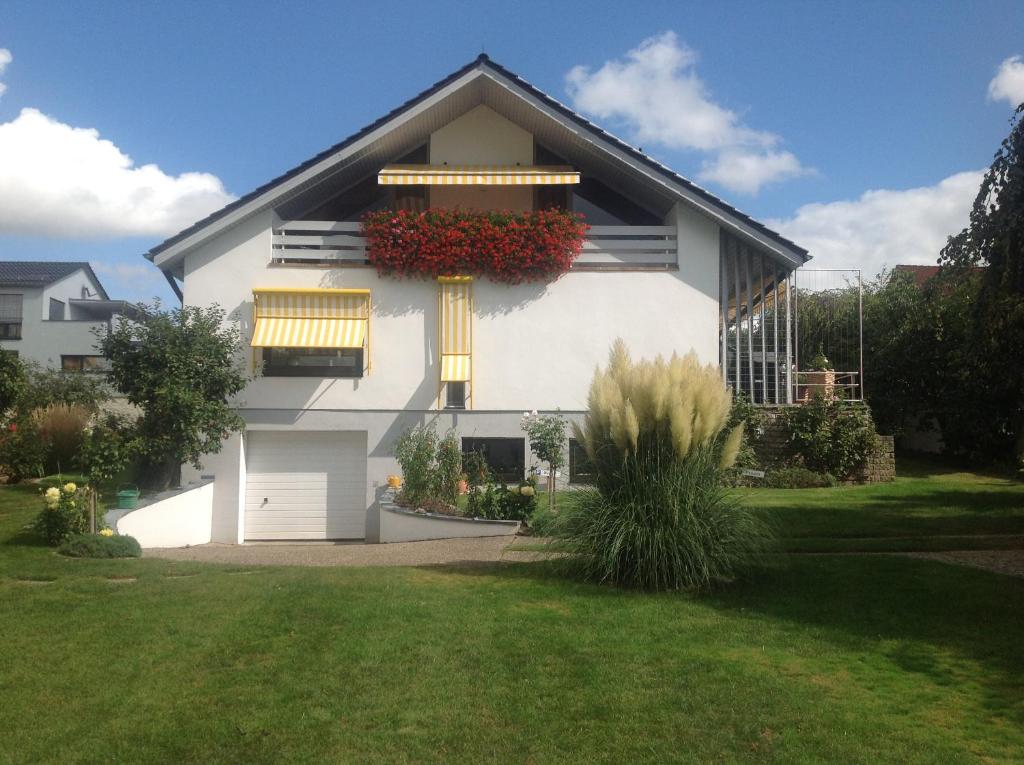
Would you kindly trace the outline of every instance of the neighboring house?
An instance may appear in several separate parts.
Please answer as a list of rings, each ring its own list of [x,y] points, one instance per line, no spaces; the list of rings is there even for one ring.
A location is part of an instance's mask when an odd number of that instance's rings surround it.
[[[456,431],[465,450],[482,450],[495,470],[511,479],[522,476],[532,460],[519,423],[524,410],[559,411],[572,420],[582,417],[595,365],[604,364],[612,341],[621,336],[637,358],[694,351],[706,364],[729,360],[722,377],[753,391],[760,402],[786,401],[792,389],[783,350],[766,354],[764,336],[789,334],[774,310],[774,326],[751,348],[749,326],[766,327],[764,305],[786,300],[789,274],[808,259],[806,251],[595,126],[483,55],[358,133],[152,249],[147,256],[182,288],[184,305],[221,305],[241,327],[251,370],[263,369],[239,399],[247,429],[208,459],[202,472],[215,475],[212,538],[221,542],[267,539],[375,539],[379,491],[396,467],[393,442],[407,428],[426,421]],[[369,266],[359,220],[368,211],[390,208],[416,211],[432,208],[531,210],[556,206],[582,212],[591,227],[582,255],[567,274],[546,283],[500,284],[483,278],[388,278]],[[572,446],[569,475],[585,481],[578,446]]]
[[[121,316],[131,318],[137,315],[137,307],[123,300],[111,300],[88,262],[0,261],[0,350],[15,352],[21,359],[68,371],[102,371],[105,361],[96,351],[95,329],[106,326]]]

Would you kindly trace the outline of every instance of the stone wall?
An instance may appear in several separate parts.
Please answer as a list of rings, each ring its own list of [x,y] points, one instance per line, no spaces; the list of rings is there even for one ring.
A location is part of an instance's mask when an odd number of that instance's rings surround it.
[[[796,454],[788,438],[782,415],[785,407],[765,407],[760,410],[763,416],[763,425],[760,433],[753,443],[754,450],[760,462],[766,465],[785,463],[793,459]],[[858,483],[871,483],[892,481],[895,477],[894,436],[878,436],[878,448],[866,461],[862,467],[849,477],[849,482]]]

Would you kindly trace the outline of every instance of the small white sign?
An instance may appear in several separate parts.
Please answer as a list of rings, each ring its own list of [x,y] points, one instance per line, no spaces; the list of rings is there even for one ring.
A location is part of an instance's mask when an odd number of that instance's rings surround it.
[[[766,477],[765,471],[756,470],[750,469],[742,469],[740,474],[747,477],[762,478]]]

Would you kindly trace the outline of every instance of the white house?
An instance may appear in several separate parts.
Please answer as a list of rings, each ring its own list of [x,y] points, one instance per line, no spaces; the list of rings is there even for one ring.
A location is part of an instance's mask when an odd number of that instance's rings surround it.
[[[137,315],[137,307],[123,300],[111,300],[88,262],[20,261],[0,261],[0,350],[16,353],[22,359],[67,371],[102,371],[105,361],[96,351],[96,329],[108,326],[121,315],[130,318]]]
[[[263,539],[378,539],[378,499],[387,475],[397,471],[392,444],[406,428],[425,421],[456,430],[466,449],[483,449],[496,470],[521,476],[530,459],[519,421],[524,410],[560,411],[570,418],[582,416],[595,364],[603,363],[613,339],[622,337],[637,357],[695,351],[704,362],[723,363],[723,377],[770,403],[788,397],[787,314],[774,310],[774,345],[767,352],[765,306],[782,306],[788,275],[809,258],[806,251],[592,124],[483,55],[354,135],[164,242],[146,255],[180,287],[185,305],[221,305],[241,327],[250,369],[263,369],[238,402],[248,428],[206,461],[202,474],[214,474],[212,540],[231,543]],[[415,211],[440,208],[525,211],[553,207],[581,212],[591,227],[581,255],[561,278],[513,285],[440,273],[414,279],[382,275],[367,261],[367,245],[359,221],[366,212],[389,208]],[[761,340],[750,342],[756,324]]]

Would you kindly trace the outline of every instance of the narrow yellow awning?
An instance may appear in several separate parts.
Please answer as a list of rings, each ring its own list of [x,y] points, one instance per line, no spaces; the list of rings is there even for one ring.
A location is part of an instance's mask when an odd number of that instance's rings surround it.
[[[468,355],[443,354],[441,358],[441,382],[447,382],[470,381],[471,357]]]
[[[472,377],[473,322],[472,277],[444,277],[439,279],[439,316],[440,378],[441,382],[469,381]]]
[[[330,348],[362,348],[367,345],[370,301],[369,290],[286,290],[260,289],[254,291],[254,327],[251,347]]]
[[[388,165],[378,173],[378,185],[558,185],[579,184],[581,174],[567,166],[532,166],[510,165],[487,166],[483,165]]]

